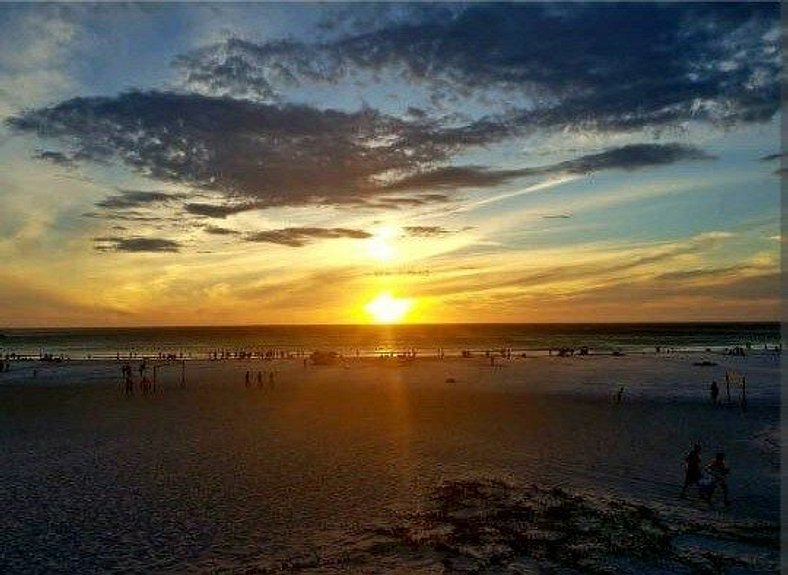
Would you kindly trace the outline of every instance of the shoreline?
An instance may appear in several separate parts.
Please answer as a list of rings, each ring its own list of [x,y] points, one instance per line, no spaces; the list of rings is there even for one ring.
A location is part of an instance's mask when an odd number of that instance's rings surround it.
[[[584,353],[577,349],[565,351],[572,348],[508,348],[508,356],[501,348],[454,350],[442,354],[438,348],[427,348],[405,347],[401,349],[367,350],[352,351],[348,354],[331,350],[288,350],[277,347],[269,358],[257,352],[230,352],[224,357],[212,357],[214,350],[197,353],[135,352],[70,355],[63,353],[19,353],[12,351],[0,351],[0,359],[14,363],[44,362],[49,363],[88,362],[169,361],[249,361],[302,360],[316,353],[335,353],[339,359],[347,361],[391,359],[412,359],[425,360],[494,358],[498,360],[510,360],[543,357],[615,357],[633,355],[638,356],[707,355],[718,357],[782,357],[785,352],[780,348],[765,349],[715,346],[711,347],[690,346],[662,348],[659,352],[648,349],[611,349],[607,350],[591,349]]]

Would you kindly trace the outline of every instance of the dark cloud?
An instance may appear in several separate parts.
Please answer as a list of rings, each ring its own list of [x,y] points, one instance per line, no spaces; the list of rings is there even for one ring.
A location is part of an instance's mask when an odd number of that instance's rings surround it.
[[[143,222],[159,224],[172,223],[183,223],[183,219],[178,217],[162,216],[150,211],[145,211],[133,209],[123,209],[113,210],[105,209],[101,211],[85,212],[80,215],[87,218],[116,221],[135,222]]]
[[[544,215],[543,214],[542,219],[569,219],[572,217],[571,214],[550,214],[548,215]]]
[[[390,209],[447,201],[456,188],[497,186],[517,178],[561,173],[582,174],[605,170],[633,170],[711,157],[696,148],[679,144],[635,144],[540,167],[500,170],[478,165],[450,166],[462,152],[532,132],[577,129],[611,131],[661,128],[692,120],[728,125],[769,120],[779,108],[779,5],[748,3],[693,4],[675,3],[465,4],[434,10],[373,10],[375,25],[364,33],[353,27],[333,27],[332,40],[308,44],[293,40],[257,44],[235,38],[179,57],[175,65],[184,73],[186,92],[132,91],[113,97],[74,98],[51,107],[31,110],[6,120],[10,128],[61,141],[66,152],[40,152],[39,157],[56,162],[119,161],[150,178],[212,192],[216,203],[189,201],[181,208],[193,216],[220,218],[250,210],[282,206],[343,205]],[[360,85],[390,74],[425,89],[437,105],[409,107],[400,118],[366,107],[351,113],[288,103],[288,90],[318,83]],[[109,210],[140,208],[166,199],[121,194],[100,201],[99,207]],[[453,100],[455,112],[436,112],[447,99]],[[463,106],[470,97],[475,106]]]
[[[391,18],[386,26],[380,17],[373,31],[350,33],[323,43],[280,41],[260,44],[234,39],[182,56],[177,63],[189,87],[206,93],[273,101],[291,88],[315,82],[332,83],[358,81],[354,73],[362,70],[377,78],[387,74],[430,88],[435,99],[444,101],[493,92],[519,95],[530,103],[506,117],[489,118],[488,128],[503,123],[521,128],[545,128],[578,127],[619,130],[661,126],[691,120],[728,124],[764,121],[774,116],[779,108],[779,5],[775,3],[507,3],[472,4],[440,15],[425,13],[414,19]]]
[[[115,237],[98,237],[93,239],[96,243],[95,249],[99,251],[114,252],[129,252],[133,253],[144,252],[158,253],[165,252],[179,252],[181,245],[180,243],[169,239],[136,237],[129,238]]]
[[[582,174],[605,170],[625,170],[629,171],[686,161],[708,160],[714,157],[695,147],[674,143],[668,144],[634,144],[607,150],[598,154],[586,155],[579,158],[538,169],[543,173],[550,173],[563,172],[573,174]]]
[[[772,154],[764,156],[760,158],[759,157],[760,161],[769,161],[778,160],[785,156],[785,154],[781,153],[774,153],[776,154]]]
[[[111,195],[95,204],[97,207],[117,210],[145,207],[154,204],[166,203],[183,196],[174,196],[163,192],[128,190],[120,190],[120,194]]]
[[[265,242],[278,244],[293,247],[301,247],[313,240],[318,239],[333,239],[340,238],[363,239],[371,237],[370,233],[360,230],[340,228],[327,228],[302,227],[298,228],[289,228],[261,231],[245,236],[246,240],[252,242]]]
[[[496,186],[513,178],[529,174],[520,170],[503,170],[493,171],[480,166],[447,166],[414,175],[400,180],[387,186],[389,190],[434,189],[455,189],[461,187],[481,187]]]
[[[207,217],[223,219],[230,215],[252,210],[257,208],[258,206],[254,204],[228,205],[222,205],[199,203],[188,203],[184,205],[184,210],[190,214]]]
[[[404,122],[368,109],[349,113],[298,106],[270,106],[235,100],[159,92],[130,92],[114,98],[75,98],[50,108],[30,111],[7,121],[15,130],[35,132],[43,137],[57,137],[72,144],[81,158],[96,160],[117,158],[147,176],[166,181],[182,182],[195,187],[218,191],[234,202],[230,205],[186,204],[186,210],[192,214],[221,217],[249,209],[288,205],[357,203],[373,198],[384,189],[375,179],[388,172],[412,172],[423,166],[448,159],[454,149],[457,130],[443,131],[425,124]]]
[[[67,155],[61,152],[44,150],[40,150],[35,153],[34,158],[47,161],[60,166],[70,168],[75,166],[75,163],[73,159]]]
[[[517,178],[561,174],[572,174],[581,175],[606,170],[623,170],[630,171],[670,164],[682,161],[710,160],[714,157],[695,147],[676,143],[667,144],[634,144],[607,150],[600,153],[585,155],[575,159],[538,167],[509,170],[490,170],[479,166],[445,167],[403,178],[387,187],[391,189],[404,190],[439,188],[487,187],[502,184]]]

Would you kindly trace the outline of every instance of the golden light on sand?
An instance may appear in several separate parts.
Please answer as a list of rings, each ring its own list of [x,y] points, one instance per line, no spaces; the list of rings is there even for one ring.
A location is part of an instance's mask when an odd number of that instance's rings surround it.
[[[380,261],[390,261],[396,256],[396,249],[392,243],[397,235],[397,229],[390,227],[383,227],[376,232],[368,241],[367,247],[369,255],[374,259]]]
[[[392,297],[390,293],[385,292],[380,294],[365,306],[365,310],[370,314],[376,323],[385,324],[398,323],[402,321],[413,305],[413,300]]]

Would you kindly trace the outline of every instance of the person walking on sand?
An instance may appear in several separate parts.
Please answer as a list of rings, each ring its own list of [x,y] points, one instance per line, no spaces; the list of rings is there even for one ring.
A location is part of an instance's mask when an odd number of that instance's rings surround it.
[[[717,380],[713,380],[710,389],[710,396],[712,404],[717,405],[718,401],[720,389],[716,381]]]
[[[250,387],[251,377],[250,371],[248,369],[245,374],[245,387],[248,388]]]
[[[624,386],[621,386],[618,390],[615,395],[615,403],[616,405],[620,405],[622,401],[624,392]]]
[[[681,497],[686,497],[686,490],[691,485],[697,485],[701,478],[701,444],[695,444],[692,449],[687,455],[685,459],[685,477],[684,484],[681,491]]]
[[[258,389],[262,389],[263,384],[262,379],[262,372],[260,371],[258,371],[256,377],[257,385]]]
[[[726,507],[730,506],[729,494],[727,480],[730,470],[725,460],[725,455],[722,451],[715,454],[715,459],[706,466],[706,471],[710,474],[713,479],[712,486],[707,498],[709,504],[717,487],[722,490],[724,501]]]
[[[274,380],[275,376],[273,371],[270,371],[269,374],[269,388],[272,389],[274,388]]]

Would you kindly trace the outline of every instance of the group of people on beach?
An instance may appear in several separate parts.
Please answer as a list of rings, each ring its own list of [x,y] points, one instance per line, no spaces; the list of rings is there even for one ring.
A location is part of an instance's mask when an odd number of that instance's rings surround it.
[[[156,380],[157,370],[172,364],[168,362],[154,365],[152,369],[152,379],[149,375],[149,367],[146,359],[143,359],[137,368],[139,380],[139,387],[142,394],[147,395],[157,391]],[[130,363],[126,362],[121,367],[121,372],[123,380],[123,387],[126,395],[133,395],[134,392],[135,382],[133,373],[134,371]],[[186,385],[186,364],[185,360],[180,360],[176,363],[180,365],[180,384],[182,387]]]
[[[247,389],[251,387],[252,383],[252,372],[248,369],[245,374],[245,386]],[[256,384],[258,389],[263,389],[263,374],[261,371],[257,371],[256,376]],[[269,388],[273,389],[275,380],[275,374],[273,370],[268,373],[268,384]]]
[[[725,459],[725,454],[721,451],[716,453],[713,460],[703,467],[701,454],[702,448],[700,444],[695,444],[685,457],[685,478],[681,493],[681,498],[686,498],[688,488],[695,486],[701,499],[711,503],[714,494],[718,488],[722,492],[725,506],[730,506],[729,492],[727,482],[727,477],[730,473],[730,469]]]
[[[228,350],[216,350],[208,352],[208,359],[214,361],[232,359],[240,359],[244,360],[251,359],[262,359],[266,360],[283,359],[292,359],[305,356],[305,352],[301,350],[294,352],[284,350],[274,349],[261,350],[257,351],[243,349],[237,350]]]
[[[140,390],[144,396],[154,391],[155,391],[152,381],[148,378],[147,371],[147,364],[144,359],[138,367],[140,381],[139,382]],[[131,366],[129,363],[125,363],[121,366],[121,370],[124,382],[124,390],[126,395],[132,395],[134,392],[134,384],[133,371]]]

